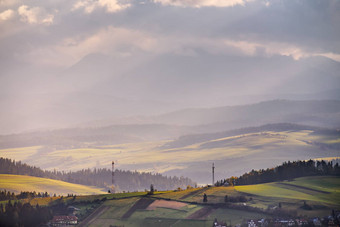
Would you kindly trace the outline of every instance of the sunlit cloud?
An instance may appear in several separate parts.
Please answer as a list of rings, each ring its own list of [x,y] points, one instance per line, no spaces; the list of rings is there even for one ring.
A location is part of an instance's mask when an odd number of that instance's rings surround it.
[[[87,55],[94,53],[100,53],[123,58],[132,54],[142,51],[146,52],[153,51],[158,51],[157,46],[161,45],[151,34],[136,30],[109,26],[109,27],[84,37],[82,36],[71,36],[62,40],[54,45],[48,45],[32,49],[25,55],[28,55],[27,60],[30,64],[40,64],[53,67],[69,67]]]
[[[9,9],[7,10],[6,10],[1,13],[0,14],[0,22],[1,20],[5,21],[11,19],[14,15],[14,11],[10,9]]]
[[[90,0],[78,0],[73,6],[72,10],[74,10],[83,9],[85,13],[91,13],[95,10],[99,8],[103,8],[106,9],[107,12],[112,13],[120,11],[125,9],[131,6],[131,4],[127,3],[122,3],[117,0],[98,0],[94,1]]]
[[[340,54],[332,53],[333,52],[329,52],[327,53],[323,53],[315,54],[315,56],[322,56],[332,59],[332,60],[340,62]]]
[[[183,7],[192,7],[196,8],[205,7],[229,7],[237,5],[244,5],[246,1],[250,1],[248,0],[154,0],[154,2],[164,4],[162,5],[167,5]]]
[[[21,20],[27,23],[32,24],[43,24],[48,25],[52,24],[54,19],[54,15],[46,13],[45,10],[39,7],[30,7],[26,5],[23,5],[18,8],[18,12],[21,17]]]
[[[239,50],[244,54],[248,56],[255,56],[264,55],[269,57],[275,55],[289,56],[296,60],[303,58],[315,56],[322,56],[327,57],[336,61],[340,62],[340,55],[335,53],[327,52],[328,53],[323,52],[319,52],[307,51],[300,47],[293,44],[288,43],[276,42],[268,42],[264,43],[244,41],[226,40],[221,41],[227,46],[235,47]]]
[[[16,5],[20,3],[20,0],[0,0],[0,6],[4,6],[7,7]]]

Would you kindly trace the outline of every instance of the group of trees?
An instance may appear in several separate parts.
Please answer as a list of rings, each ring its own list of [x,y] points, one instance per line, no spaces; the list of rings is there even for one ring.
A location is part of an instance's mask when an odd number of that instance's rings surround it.
[[[85,169],[73,172],[55,171],[57,170],[51,171],[43,170],[39,168],[30,166],[24,163],[12,161],[11,159],[0,158],[0,174],[10,174],[27,175],[60,180],[72,183],[108,188],[111,186],[112,178],[112,174],[110,169],[102,168],[104,169]],[[144,172],[144,173],[120,170],[115,170],[114,177],[115,175],[116,190],[125,191],[135,191],[148,189],[151,183],[159,190],[164,190],[180,188],[186,188],[188,185],[195,186],[195,182],[194,182],[188,178],[180,177],[168,177],[157,173],[155,174]]]
[[[37,194],[34,190],[34,192],[20,192],[20,194],[15,194],[5,190],[0,190],[0,201],[7,200],[16,200],[29,198],[44,197],[48,197],[50,196],[47,192],[43,193],[38,192]]]
[[[224,200],[225,203],[232,202],[230,203],[246,202],[249,200],[244,196],[243,195],[239,196],[231,196],[225,195]]]
[[[38,205],[33,206],[29,203],[22,204],[21,202],[16,202],[12,203],[10,200],[5,204],[5,208],[2,203],[0,206],[0,226],[6,227],[19,226],[29,227],[30,226],[38,226],[42,224],[47,223],[53,216],[51,210],[47,207],[42,207]]]
[[[274,168],[264,170],[264,169],[256,171],[254,170],[239,177],[232,177],[219,181],[214,185],[219,186],[227,184],[232,185],[244,185],[264,183],[286,180],[291,180],[295,178],[309,176],[335,175],[340,176],[340,167],[337,162],[334,166],[332,162],[320,161],[316,161],[310,160],[308,161],[302,161],[286,162],[281,165]]]

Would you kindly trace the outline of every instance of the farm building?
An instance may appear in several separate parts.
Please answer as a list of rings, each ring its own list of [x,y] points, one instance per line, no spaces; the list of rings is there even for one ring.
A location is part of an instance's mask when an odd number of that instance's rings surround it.
[[[75,216],[54,216],[51,222],[51,225],[54,226],[59,226],[72,225],[76,225],[78,222],[78,218]]]

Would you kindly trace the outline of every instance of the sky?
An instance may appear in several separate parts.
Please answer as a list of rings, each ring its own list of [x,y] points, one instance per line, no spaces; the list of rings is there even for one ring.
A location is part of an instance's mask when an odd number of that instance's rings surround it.
[[[282,55],[291,56],[296,59],[303,57],[317,55],[326,56],[340,62],[340,4],[338,0],[295,0],[289,1],[275,0],[271,1],[263,0],[148,0],[144,1],[116,0],[60,0],[56,1],[18,0],[0,0],[0,27],[1,31],[0,40],[1,60],[9,63],[9,68],[18,63],[26,66],[59,69],[70,67],[87,55],[93,53],[103,53],[122,57],[140,52],[146,52],[150,54],[172,53],[187,55],[194,54],[199,48],[209,52],[245,55]]]
[[[10,117],[23,118],[26,122],[33,120],[23,113],[33,106],[34,111],[28,115],[38,118],[40,113],[46,113],[61,103],[60,99],[71,99],[65,94],[94,93],[112,96],[128,100],[148,100],[148,102],[163,102],[172,108],[172,103],[178,103],[177,107],[194,106],[206,103],[213,105],[234,104],[230,100],[221,102],[211,100],[219,100],[223,97],[235,97],[241,88],[246,95],[259,94],[264,91],[276,92],[281,84],[295,75],[312,72],[303,60],[313,57],[327,57],[333,65],[340,62],[340,0],[144,0],[43,0],[0,0],[0,106],[8,111],[0,116],[2,120]],[[338,77],[334,69],[324,65],[319,69]],[[317,91],[337,88],[330,83]],[[230,69],[230,73],[225,80],[219,79],[226,70]],[[309,93],[313,92],[314,84],[302,92]],[[53,107],[48,106],[56,100],[59,101]],[[212,77],[207,81],[210,68]],[[285,89],[280,92],[297,92]],[[287,70],[287,75],[283,75],[283,70]],[[14,110],[21,112],[13,115]],[[325,64],[317,60],[316,64]],[[293,80],[288,83],[295,84]],[[200,99],[194,100],[194,96]]]

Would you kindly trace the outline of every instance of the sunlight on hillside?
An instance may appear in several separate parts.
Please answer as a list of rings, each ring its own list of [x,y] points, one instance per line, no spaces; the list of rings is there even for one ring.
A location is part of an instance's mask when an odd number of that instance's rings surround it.
[[[83,195],[100,194],[107,193],[103,190],[95,187],[76,184],[51,179],[20,175],[0,174],[0,189],[5,189],[9,191],[19,193],[22,191],[26,191],[47,192],[52,195],[55,193],[58,195],[63,195],[72,194]]]

